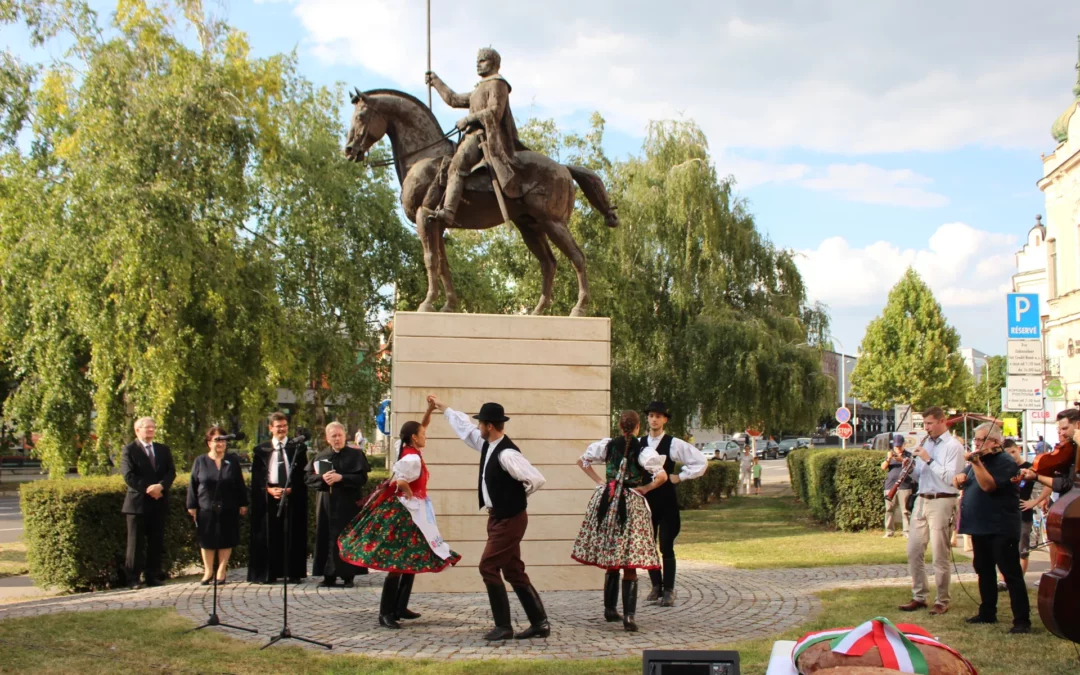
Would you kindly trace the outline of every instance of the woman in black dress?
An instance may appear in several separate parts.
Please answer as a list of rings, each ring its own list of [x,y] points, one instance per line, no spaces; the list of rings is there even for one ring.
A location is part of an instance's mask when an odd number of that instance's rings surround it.
[[[206,586],[214,573],[214,557],[217,553],[217,579],[219,585],[225,582],[225,574],[231,550],[239,541],[239,517],[247,514],[248,497],[238,455],[226,452],[227,441],[215,439],[227,433],[220,427],[214,425],[207,432],[205,437],[209,452],[196,458],[193,465],[187,496],[187,507],[197,526],[197,537],[204,565],[204,573],[201,583]]]

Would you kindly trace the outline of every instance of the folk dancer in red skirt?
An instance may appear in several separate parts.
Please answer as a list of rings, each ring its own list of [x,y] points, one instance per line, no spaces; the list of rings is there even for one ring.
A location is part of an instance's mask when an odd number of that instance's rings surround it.
[[[638,628],[635,622],[638,588],[637,569],[655,570],[660,566],[649,506],[644,496],[667,481],[663,458],[636,437],[640,429],[640,417],[635,411],[625,411],[620,414],[619,427],[622,437],[607,439],[591,444],[579,461],[579,465],[598,485],[589,504],[571,555],[574,561],[607,569],[604,586],[604,618],[609,622],[623,621],[625,631],[636,632]],[[622,584],[623,617],[616,612],[619,594],[619,570],[623,571]],[[606,478],[602,480],[590,464],[604,461],[606,468]]]
[[[339,538],[338,542],[341,559],[357,566],[389,573],[384,583],[380,602],[379,625],[393,629],[400,629],[399,620],[419,618],[420,614],[409,611],[408,606],[415,574],[439,572],[458,562],[462,557],[450,549],[439,533],[432,504],[426,493],[429,472],[423,460],[422,451],[426,444],[426,432],[434,406],[430,403],[421,423],[410,421],[403,424],[400,433],[399,460],[394,464],[391,478],[376,490],[362,511]]]

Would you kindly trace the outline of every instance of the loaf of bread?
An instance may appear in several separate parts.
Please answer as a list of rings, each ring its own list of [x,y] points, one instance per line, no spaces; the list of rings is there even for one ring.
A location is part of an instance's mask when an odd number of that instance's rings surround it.
[[[833,652],[827,640],[812,645],[800,654],[796,662],[796,666],[800,675],[883,675],[900,671],[883,667],[879,651],[876,647],[870,649],[860,656],[851,656]],[[943,648],[925,644],[917,644],[927,662],[930,675],[970,675],[970,670],[962,658]]]

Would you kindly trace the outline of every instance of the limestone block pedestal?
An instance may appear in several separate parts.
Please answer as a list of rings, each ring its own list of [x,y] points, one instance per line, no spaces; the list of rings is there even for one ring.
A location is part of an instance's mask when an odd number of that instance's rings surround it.
[[[603,571],[571,561],[570,552],[594,486],[575,463],[589,443],[610,435],[610,319],[603,318],[540,317],[397,312],[394,325],[392,380],[392,428],[395,433],[405,421],[422,419],[428,393],[436,395],[450,407],[474,416],[485,401],[502,403],[510,420],[504,431],[548,480],[545,486],[529,498],[529,522],[521,553],[528,573],[538,590],[581,590],[602,588]],[[480,454],[459,440],[441,414],[434,414],[424,456],[430,472],[429,490],[443,538],[464,558],[456,567],[437,574],[418,574],[415,584],[418,592],[482,592],[484,588],[477,567],[486,539],[487,514],[479,509],[477,491]]]

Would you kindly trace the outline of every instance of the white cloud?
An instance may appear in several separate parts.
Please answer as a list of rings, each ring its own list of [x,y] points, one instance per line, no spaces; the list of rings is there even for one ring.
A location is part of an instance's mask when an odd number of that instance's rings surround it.
[[[512,99],[519,116],[534,102],[546,115],[599,110],[615,128],[637,135],[649,120],[684,114],[700,122],[714,147],[803,148],[841,154],[939,150],[975,145],[1050,149],[1049,125],[1071,99],[1073,30],[1080,22],[1080,3],[1017,3],[1011,0],[912,0],[906,3],[877,3],[855,0],[809,3],[776,0],[748,3],[731,0],[685,0],[664,13],[642,0],[551,0],[541,3],[433,1],[433,68],[457,89],[465,90],[473,84],[475,48],[492,44],[504,56],[504,73],[515,87]],[[294,12],[308,33],[307,48],[326,62],[362,66],[419,92],[426,61],[424,0],[294,0]],[[858,192],[886,202],[934,200],[910,183],[906,194],[898,186]],[[846,177],[825,175],[820,181],[837,185]]]
[[[984,307],[1003,303],[1014,269],[1013,253],[1018,245],[1016,237],[978,230],[964,223],[950,223],[939,226],[923,248],[902,249],[891,243],[880,241],[861,248],[851,247],[843,237],[829,237],[815,249],[798,251],[797,262],[807,285],[809,297],[837,308],[867,308],[867,321],[884,307],[888,293],[909,266],[914,267],[931,288],[943,307]]]
[[[871,204],[919,208],[932,208],[946,206],[950,201],[946,196],[929,190],[932,179],[907,169],[889,170],[863,163],[849,164],[831,164],[819,170],[804,164],[789,164],[747,159],[732,155],[725,155],[716,161],[721,175],[734,175],[739,187],[745,190],[767,183],[790,183],[815,191],[828,192],[841,199]]]

